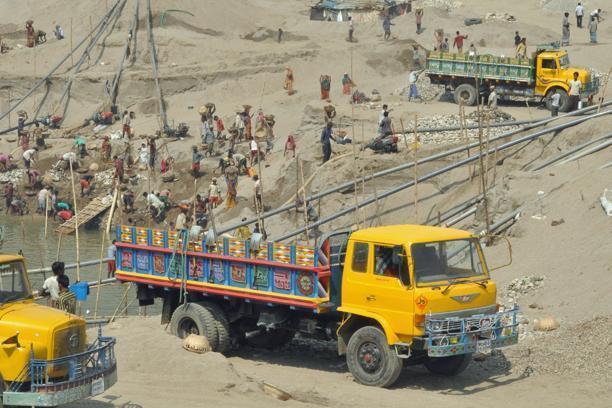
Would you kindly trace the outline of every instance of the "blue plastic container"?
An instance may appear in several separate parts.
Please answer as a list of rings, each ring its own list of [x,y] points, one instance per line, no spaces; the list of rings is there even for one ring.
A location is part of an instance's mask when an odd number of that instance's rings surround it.
[[[87,282],[81,282],[70,285],[69,290],[75,294],[77,302],[78,301],[86,301],[89,294],[89,287]]]

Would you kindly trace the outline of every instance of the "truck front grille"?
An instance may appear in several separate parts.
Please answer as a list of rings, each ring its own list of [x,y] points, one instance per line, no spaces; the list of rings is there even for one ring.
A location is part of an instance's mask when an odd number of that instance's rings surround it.
[[[53,354],[48,358],[55,359],[75,354],[85,350],[85,337],[84,328],[78,325],[67,326],[56,331],[54,335]]]

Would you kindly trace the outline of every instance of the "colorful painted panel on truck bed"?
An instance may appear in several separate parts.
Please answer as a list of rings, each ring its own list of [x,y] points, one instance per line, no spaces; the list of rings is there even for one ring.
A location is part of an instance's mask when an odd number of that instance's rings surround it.
[[[256,301],[275,302],[301,307],[316,309],[318,305],[329,300],[329,269],[318,266],[317,252],[313,247],[275,243],[264,243],[257,252],[252,250],[250,241],[243,241],[232,238],[223,238],[211,246],[202,241],[187,241],[187,232],[168,231],[120,225],[117,229],[117,276],[120,280],[169,287],[179,286],[183,283],[191,290],[223,295],[238,296]]]

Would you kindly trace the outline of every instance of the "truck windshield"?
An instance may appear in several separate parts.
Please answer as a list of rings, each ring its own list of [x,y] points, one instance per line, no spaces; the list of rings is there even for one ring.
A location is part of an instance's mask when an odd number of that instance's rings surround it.
[[[411,248],[414,266],[416,284],[425,284],[443,281],[447,282],[461,279],[479,277],[485,277],[484,269],[479,254],[477,240],[473,239],[446,241],[417,244],[413,244]]]
[[[23,262],[18,261],[0,264],[0,303],[7,303],[13,301],[26,299],[31,297],[30,289],[24,278],[24,269]]]
[[[559,59],[560,66],[564,69],[569,68],[570,64],[569,57],[567,54],[562,56]]]

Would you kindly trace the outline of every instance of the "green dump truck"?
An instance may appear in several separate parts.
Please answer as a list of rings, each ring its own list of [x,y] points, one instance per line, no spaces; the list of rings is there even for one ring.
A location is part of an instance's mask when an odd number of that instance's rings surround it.
[[[479,96],[487,96],[491,85],[495,86],[497,94],[526,98],[541,97],[549,108],[551,96],[555,93],[561,94],[559,111],[566,112],[573,109],[568,96],[570,79],[572,81],[574,72],[578,72],[579,78],[582,83],[581,98],[589,100],[599,91],[599,82],[587,69],[571,67],[567,52],[560,50],[540,49],[529,58],[521,59],[488,55],[474,55],[441,52],[437,51],[428,53],[426,63],[426,74],[434,84],[441,84],[453,91],[455,103],[471,106],[476,105]]]

